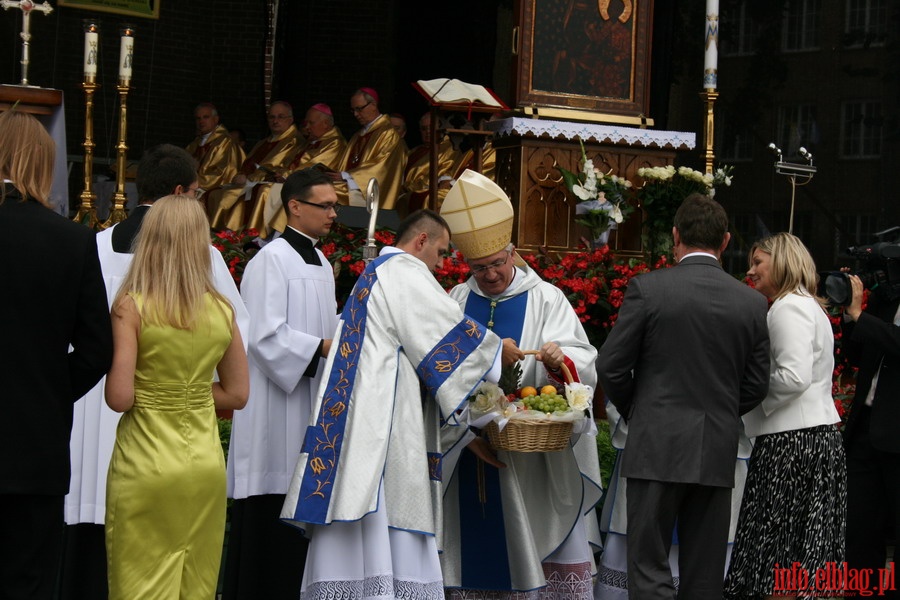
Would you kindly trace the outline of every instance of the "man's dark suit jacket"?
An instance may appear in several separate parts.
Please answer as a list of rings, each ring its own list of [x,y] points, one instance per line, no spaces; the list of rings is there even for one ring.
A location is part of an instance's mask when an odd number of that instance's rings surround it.
[[[0,280],[4,284],[0,296],[0,329],[3,333],[5,353],[0,363],[0,404],[3,414],[0,424],[0,494],[36,494],[63,495],[68,491],[70,476],[69,442],[74,403],[96,384],[109,369],[112,358],[112,337],[108,305],[93,231],[66,219],[33,200],[21,202],[17,191],[7,186],[8,194],[0,209]]]
[[[130,213],[127,218],[115,226],[112,233],[111,242],[113,250],[118,253],[131,253],[134,240],[141,228],[142,222],[149,208],[147,205],[137,205]]]
[[[844,325],[844,346],[851,364],[859,366],[856,392],[844,433],[845,441],[851,445],[856,434],[860,415],[880,363],[881,367],[869,422],[869,440],[873,448],[889,453],[900,453],[900,372],[900,328],[892,323],[900,301],[887,302],[873,294],[868,307],[855,324],[851,322]]]
[[[733,488],[741,415],[763,401],[768,389],[770,360],[765,297],[724,272],[713,256],[686,257],[676,266],[642,275],[631,280],[614,327],[598,355],[598,374],[605,393],[628,421],[628,440],[623,456],[622,471],[623,477]]]

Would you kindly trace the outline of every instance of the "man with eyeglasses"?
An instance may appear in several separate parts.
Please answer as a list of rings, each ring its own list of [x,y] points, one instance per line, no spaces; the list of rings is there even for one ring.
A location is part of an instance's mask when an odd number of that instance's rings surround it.
[[[467,445],[454,464],[444,462],[444,546],[441,559],[448,599],[540,589],[541,598],[592,600],[593,546],[601,544],[593,508],[602,493],[593,417],[583,419],[583,431],[576,431],[576,443],[559,452],[541,453],[498,452],[496,458],[506,467],[496,468],[481,458],[489,444],[478,432],[462,430],[455,446]],[[449,292],[467,314],[503,338],[503,365],[521,361],[521,386],[563,385],[561,368],[564,363],[575,380],[593,387],[596,383],[595,362],[597,354],[573,309],[561,290],[544,281],[518,257],[511,242],[513,208],[504,191],[495,183],[477,172],[466,170],[445,198],[441,212],[451,228],[454,244],[468,262],[472,277]],[[490,568],[485,569],[482,556],[491,556]],[[535,356],[525,356],[522,349],[539,351]]]
[[[287,213],[283,210],[280,195],[280,185],[291,173],[317,165],[323,165],[328,168],[336,168],[346,146],[346,142],[339,128],[335,126],[332,110],[327,104],[317,103],[308,109],[303,127],[306,142],[287,168],[277,172],[276,183],[261,183],[255,187],[251,202],[252,210],[246,226],[258,230],[260,238],[267,239],[272,231],[282,232],[286,228]]]
[[[270,135],[256,144],[247,156],[230,186],[221,188],[207,195],[207,209],[213,229],[224,229],[239,230],[245,226],[247,211],[245,206],[252,197],[253,188],[257,182],[275,181],[278,171],[286,169],[298,152],[302,149],[304,140],[294,123],[294,119],[291,105],[283,101],[275,101],[268,109],[267,116]]]
[[[300,533],[280,523],[278,519],[309,420],[311,403],[314,399],[337,322],[334,275],[330,263],[315,245],[330,231],[340,206],[329,178],[316,169],[304,169],[289,175],[281,190],[282,205],[287,217],[287,227],[279,238],[265,245],[248,263],[242,280],[241,293],[252,320],[247,344],[250,373],[250,399],[246,412],[235,412],[227,465],[228,496],[234,500],[223,596],[226,600],[258,597],[298,599],[308,543]]]
[[[363,192],[367,187],[370,178],[376,178],[379,184],[380,196],[380,208],[390,210],[394,208],[400,192],[406,160],[406,147],[387,115],[381,113],[378,104],[378,94],[374,89],[366,87],[357,90],[350,98],[350,110],[361,127],[351,138],[339,163],[339,172],[330,173],[341,203],[356,206],[365,206]]]
[[[107,598],[107,569],[104,530],[106,507],[106,478],[120,415],[107,406],[104,397],[105,378],[74,405],[73,427],[70,439],[71,477],[69,492],[65,499],[66,541],[60,578],[61,598]],[[195,202],[198,185],[197,163],[184,149],[170,144],[162,144],[146,150],[138,165],[136,181],[140,201],[125,220],[97,234],[98,253],[108,298],[112,302],[133,258],[132,245],[140,230],[144,218],[158,198],[170,195],[183,195]],[[232,277],[220,252],[209,246],[214,285],[233,305],[238,326],[245,341],[248,334],[249,316]]]
[[[198,178],[201,191],[209,191],[231,182],[238,173],[239,168],[245,159],[244,152],[232,139],[227,129],[220,124],[217,109],[212,103],[205,102],[198,105],[194,112],[197,129],[197,136],[185,149],[198,161]]]

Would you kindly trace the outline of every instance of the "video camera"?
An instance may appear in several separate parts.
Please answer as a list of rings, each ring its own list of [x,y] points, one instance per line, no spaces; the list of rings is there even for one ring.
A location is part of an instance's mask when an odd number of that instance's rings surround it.
[[[846,251],[862,264],[861,268],[852,274],[859,276],[865,288],[880,296],[884,300],[889,302],[900,298],[900,227],[896,226],[875,234],[879,241],[871,245],[850,247]],[[819,274],[820,280],[818,294],[827,298],[831,305],[848,306],[852,299],[852,289],[848,274],[840,272],[824,272]],[[892,241],[885,241],[888,237]]]

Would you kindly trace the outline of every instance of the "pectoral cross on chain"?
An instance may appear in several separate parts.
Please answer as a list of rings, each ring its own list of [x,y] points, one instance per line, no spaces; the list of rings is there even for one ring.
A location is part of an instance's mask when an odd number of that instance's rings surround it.
[[[5,10],[12,8],[19,8],[23,13],[23,27],[20,36],[23,40],[22,61],[22,77],[21,84],[25,86],[29,85],[28,81],[29,49],[31,36],[30,31],[30,21],[31,11],[36,10],[48,15],[53,11],[53,7],[45,0],[41,5],[36,4],[31,0],[0,0],[0,5]]]

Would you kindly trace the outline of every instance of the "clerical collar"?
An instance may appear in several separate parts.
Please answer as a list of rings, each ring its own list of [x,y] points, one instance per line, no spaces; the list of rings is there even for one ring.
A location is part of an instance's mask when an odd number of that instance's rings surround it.
[[[369,123],[362,128],[361,135],[366,135],[376,122],[380,119],[382,115],[380,113],[378,116]]]
[[[309,240],[313,247],[314,247],[319,243],[319,239],[308,235],[297,229],[289,225],[288,224],[288,228],[299,234],[308,240]]]
[[[311,237],[292,227],[288,226],[279,239],[284,239],[301,257],[307,264],[321,266],[322,264],[318,254],[315,249],[315,244],[319,241]]]
[[[207,142],[213,131],[210,132],[205,134],[201,136],[201,140],[199,145],[204,146],[202,145],[206,145]]]

